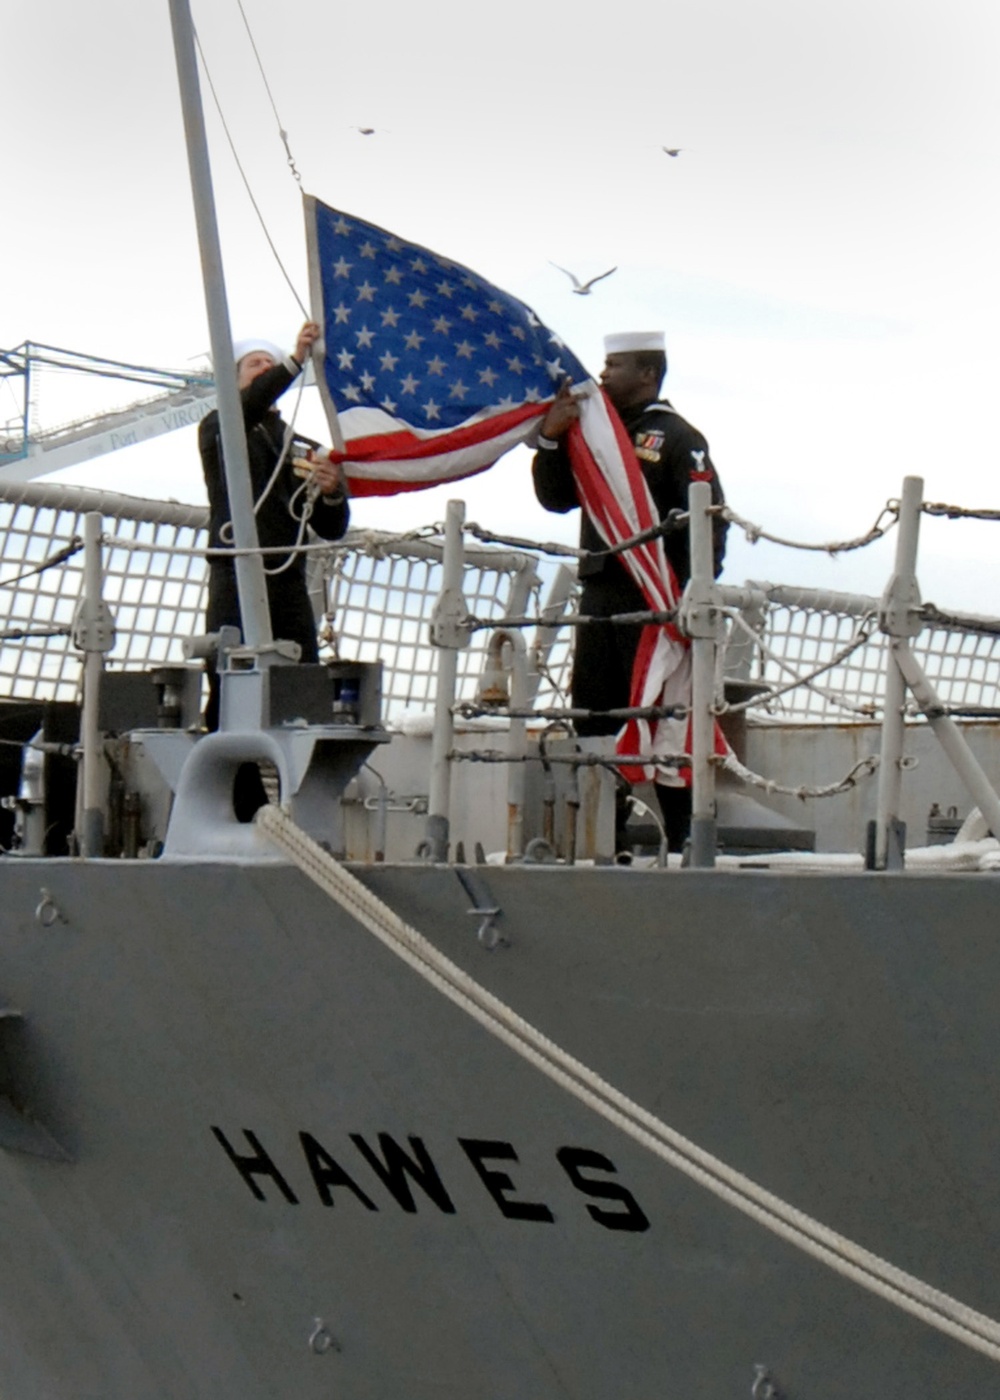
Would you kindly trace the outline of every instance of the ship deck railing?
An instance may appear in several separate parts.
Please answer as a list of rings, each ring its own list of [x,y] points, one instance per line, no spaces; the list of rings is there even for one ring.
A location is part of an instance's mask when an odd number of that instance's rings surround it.
[[[104,595],[115,621],[116,641],[105,662],[112,669],[140,669],[183,662],[182,641],[202,631],[207,582],[205,560],[207,511],[200,507],[38,481],[0,487],[0,542],[5,620],[0,636],[0,694],[17,699],[73,699],[79,694],[81,658],[69,635],[82,587],[83,553],[65,553],[82,534],[83,516],[96,509],[104,519]],[[728,634],[727,675],[782,694],[754,702],[749,718],[762,723],[866,722],[878,717],[886,674],[887,638],[864,621],[877,615],[878,598],[756,581],[730,591],[751,606],[735,610]],[[361,530],[311,555],[310,574],[324,654],[382,662],[385,714],[389,721],[433,709],[437,655],[429,640],[429,624],[441,586],[443,540],[440,531],[430,527],[403,535]],[[484,622],[458,657],[457,699],[473,702],[488,657],[489,629],[521,618],[529,653],[539,662],[536,701],[540,709],[566,703],[572,655],[576,593],[573,567],[546,554],[466,543],[462,588],[470,615]],[[1000,620],[930,615],[912,648],[944,703],[969,718],[993,718],[1000,710]],[[825,668],[821,680],[784,689],[790,680]]]

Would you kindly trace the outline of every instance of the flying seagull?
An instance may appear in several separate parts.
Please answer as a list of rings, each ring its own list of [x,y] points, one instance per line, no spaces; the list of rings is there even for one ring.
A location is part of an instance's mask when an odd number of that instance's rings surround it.
[[[380,131],[385,131],[384,127],[378,129],[367,126],[362,126],[352,125],[350,129],[357,131],[360,134],[367,137]]]
[[[676,158],[681,152],[683,148],[669,148],[665,146],[661,147],[662,151],[668,155],[668,156]]]
[[[573,284],[573,293],[580,295],[589,295],[595,283],[609,276],[617,270],[616,266],[601,274],[592,278],[585,283],[581,283],[573,273],[557,264],[550,263],[569,277]]]

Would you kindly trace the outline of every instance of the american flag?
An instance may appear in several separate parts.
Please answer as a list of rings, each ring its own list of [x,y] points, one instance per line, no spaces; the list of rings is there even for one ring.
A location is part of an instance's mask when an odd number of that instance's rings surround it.
[[[579,387],[580,419],[570,430],[568,446],[580,501],[608,543],[617,544],[655,524],[659,518],[631,442],[611,404],[559,336],[545,327],[527,306],[458,263],[306,195],[305,204],[312,304],[321,309],[325,348],[320,387],[337,444],[331,458],[343,463],[353,496],[398,493],[456,480],[487,468],[512,447],[532,439],[552,397],[567,377]],[[673,626],[645,627],[632,678],[631,705],[690,704],[690,647]],[[660,538],[621,556],[652,610],[674,607],[680,594]],[[690,723],[687,717],[628,723],[618,736],[618,753],[690,753]],[[633,782],[643,776],[672,785],[690,783],[690,771],[666,763],[622,768]],[[726,744],[717,731],[717,750]]]
[[[390,494],[458,479],[489,467],[509,449],[531,438],[552,396],[568,376],[575,384],[587,381],[588,373],[556,333],[546,328],[530,308],[459,263],[306,196],[306,218],[313,306],[322,308],[325,349],[320,385],[331,424],[337,423],[345,444],[342,458],[353,495]]]

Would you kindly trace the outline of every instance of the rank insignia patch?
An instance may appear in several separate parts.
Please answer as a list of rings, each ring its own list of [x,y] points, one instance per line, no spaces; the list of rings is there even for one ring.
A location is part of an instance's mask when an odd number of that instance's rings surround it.
[[[709,481],[713,479],[714,473],[710,465],[706,466],[705,462],[706,452],[702,450],[696,450],[692,449],[690,454],[692,459],[692,465],[689,478],[693,481]]]

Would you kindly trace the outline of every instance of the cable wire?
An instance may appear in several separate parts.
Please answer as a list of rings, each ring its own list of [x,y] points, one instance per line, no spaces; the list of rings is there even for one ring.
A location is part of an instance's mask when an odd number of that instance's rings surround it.
[[[215,87],[197,31],[195,31],[195,40],[203,69],[226,137],[233,157],[251,203],[259,221],[265,237],[277,264],[303,315],[308,319],[310,314],[291,279],[267,227],[264,217],[251,188],[250,183],[238,154]]]
[[[288,164],[294,179],[301,188],[302,180],[290,148],[287,131],[283,127],[255,40],[242,4],[242,0],[237,0],[237,4],[253,50],[264,86],[267,93],[278,128],[279,134],[285,149]]]

